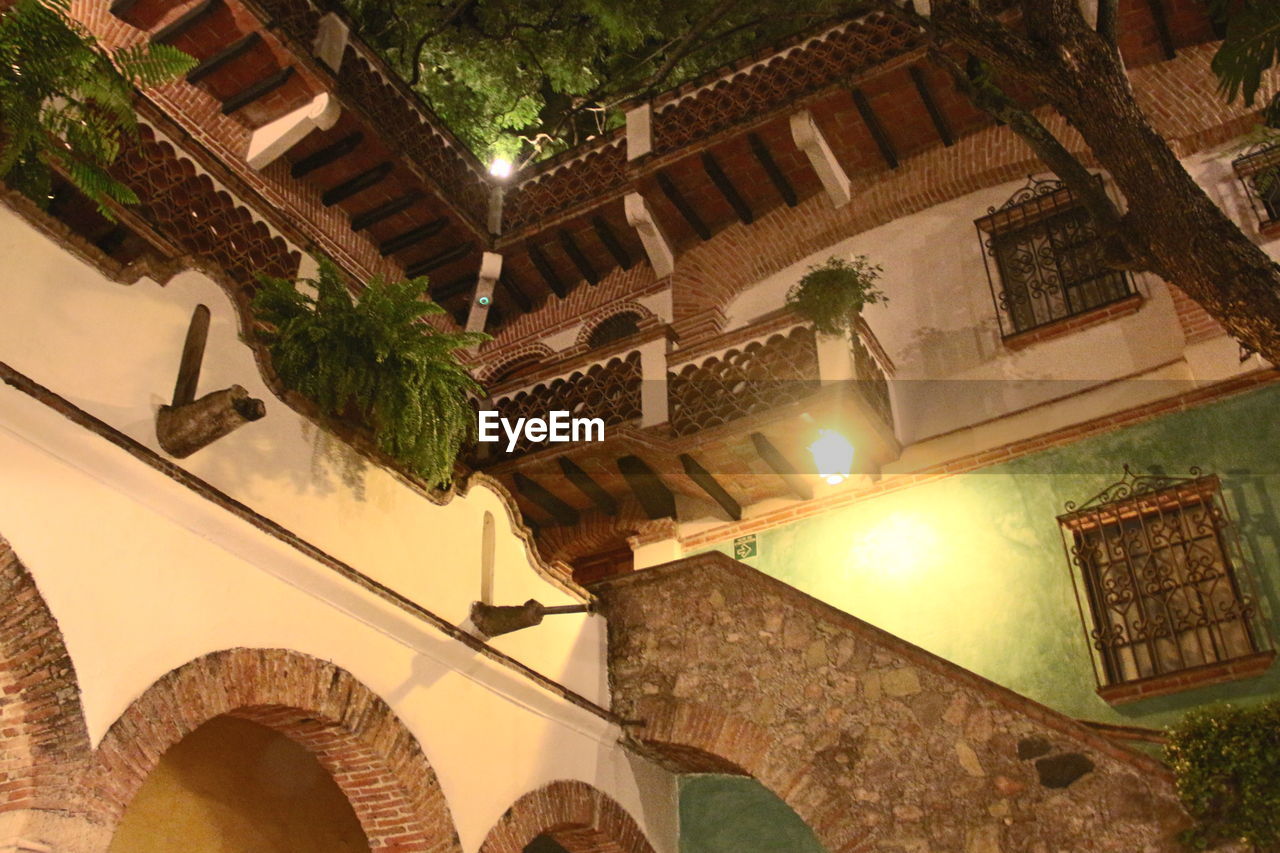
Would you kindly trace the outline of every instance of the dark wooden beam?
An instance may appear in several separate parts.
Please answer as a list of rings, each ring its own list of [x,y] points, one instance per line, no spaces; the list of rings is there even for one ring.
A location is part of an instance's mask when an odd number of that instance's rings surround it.
[[[532,302],[529,298],[512,279],[504,275],[499,278],[498,283],[503,288],[516,304],[522,312],[527,313],[531,312],[533,308]]]
[[[407,278],[415,278],[426,274],[436,269],[460,260],[472,251],[474,247],[472,243],[466,242],[414,263],[406,267],[405,274]]]
[[[711,239],[711,231],[694,209],[690,206],[675,184],[665,173],[660,171],[657,175],[657,182],[662,192],[700,238],[705,241]]]
[[[566,456],[560,456],[557,461],[566,478],[599,508],[605,515],[616,516],[618,508],[616,500],[598,483],[593,479],[580,467]]]
[[[788,206],[795,207],[798,203],[798,198],[793,186],[776,163],[763,140],[755,133],[750,133],[747,138],[753,154],[764,170],[775,188]]]
[[[432,287],[430,296],[439,303],[474,289],[478,281],[478,275],[465,275],[456,278],[448,283],[438,288]]]
[[[378,245],[381,256],[385,257],[433,237],[445,228],[448,224],[448,220],[442,217],[389,238]]]
[[[675,517],[676,512],[674,495],[658,476],[642,459],[634,455],[618,458],[615,463],[647,515],[652,519]]]
[[[571,234],[566,229],[559,229],[558,238],[563,249],[585,280],[593,286],[599,282],[600,277],[573,239]]]
[[[758,455],[786,484],[791,491],[800,499],[807,500],[813,497],[812,487],[804,479],[795,468],[772,443],[766,436],[759,432],[751,434],[751,439]]]
[[[253,31],[228,45],[202,61],[187,74],[186,79],[188,83],[194,84],[238,58],[254,47],[262,39],[259,31]]]
[[[553,292],[561,299],[567,297],[568,289],[553,268],[539,247],[530,244],[528,248],[528,254],[536,269]]]
[[[221,0],[201,0],[190,9],[151,36],[150,43],[155,44],[168,43],[176,39],[199,22],[203,18],[216,8]]]
[[[393,171],[393,165],[389,162],[383,162],[349,179],[326,191],[322,196],[322,204],[327,207],[332,206],[362,191],[375,185],[387,177]]]
[[[954,135],[945,116],[936,102],[929,87],[927,80],[919,67],[913,65],[908,70],[916,90],[929,115],[936,132],[945,146],[949,147],[955,143]]]
[[[225,115],[229,115],[246,106],[264,97],[284,85],[292,76],[294,72],[294,67],[290,65],[279,69],[271,74],[257,81],[222,103],[221,112]]]
[[[686,474],[705,492],[720,505],[733,521],[741,520],[741,507],[708,471],[704,468],[689,454],[680,454],[679,458]]]
[[[562,525],[570,526],[578,523],[579,517],[578,512],[543,486],[517,471],[514,475],[514,483],[519,493],[544,510]]]
[[[739,193],[714,156],[709,150],[701,155],[702,166],[717,189],[734,210],[740,221],[744,224],[749,224],[753,222],[754,216],[750,207]]]
[[[330,164],[353,152],[362,142],[364,137],[362,132],[357,131],[349,134],[328,145],[321,148],[293,163],[290,169],[290,174],[292,178],[298,179],[322,167]]]
[[[896,152],[884,129],[865,95],[860,89],[855,87],[851,91],[854,103],[862,119],[872,136],[883,158],[891,168],[896,169],[899,164]]]
[[[353,231],[361,231],[373,225],[410,207],[424,196],[421,192],[413,191],[351,217],[351,227]]]
[[[1145,0],[1151,13],[1165,60],[1171,60],[1177,57],[1176,50],[1170,28],[1167,14],[1163,0]]]
[[[606,220],[599,216],[595,216],[590,220],[594,230],[600,240],[622,269],[629,270],[634,262],[630,255],[611,229]]]

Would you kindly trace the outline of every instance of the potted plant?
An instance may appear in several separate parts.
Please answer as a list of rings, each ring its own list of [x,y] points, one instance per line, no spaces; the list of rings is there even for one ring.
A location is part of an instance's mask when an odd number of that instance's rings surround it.
[[[876,286],[883,267],[871,263],[866,256],[860,255],[848,260],[833,256],[824,262],[810,267],[803,277],[787,292],[786,303],[788,307],[812,323],[817,332],[830,335],[844,335],[852,332],[864,305],[888,302],[887,296]]]
[[[378,448],[433,485],[448,485],[460,447],[474,438],[475,416],[470,397],[483,391],[455,355],[456,350],[476,345],[489,337],[480,333],[444,333],[423,320],[425,316],[443,313],[443,309],[429,300],[426,278],[396,282],[374,279],[354,298],[335,263],[322,258],[316,279],[306,279],[315,295],[302,291],[290,280],[260,276],[261,286],[253,299],[261,339],[267,344],[276,373],[282,382],[315,402],[327,414],[341,417],[354,411],[370,427]]]

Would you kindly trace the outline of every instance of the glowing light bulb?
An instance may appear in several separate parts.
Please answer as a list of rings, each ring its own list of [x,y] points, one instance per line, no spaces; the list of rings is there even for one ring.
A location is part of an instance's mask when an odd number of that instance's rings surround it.
[[[512,164],[510,160],[500,157],[496,157],[491,163],[489,167],[489,173],[494,176],[500,178],[506,178],[510,176],[512,168]]]
[[[851,471],[854,452],[854,448],[844,436],[834,430],[821,429],[817,439],[807,447],[814,459],[818,473],[830,484],[835,485],[846,479]]]

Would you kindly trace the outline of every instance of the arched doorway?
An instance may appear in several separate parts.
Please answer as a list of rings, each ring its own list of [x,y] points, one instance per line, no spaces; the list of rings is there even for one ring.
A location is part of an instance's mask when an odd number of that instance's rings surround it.
[[[613,799],[587,783],[575,780],[558,780],[520,797],[503,815],[486,837],[478,853],[655,853],[635,820]]]
[[[291,853],[302,850],[312,853],[357,853],[370,848],[357,816],[336,782],[307,749],[274,730],[248,720],[223,715],[207,721],[165,752],[126,808],[107,853],[166,853],[180,849],[189,853]]]

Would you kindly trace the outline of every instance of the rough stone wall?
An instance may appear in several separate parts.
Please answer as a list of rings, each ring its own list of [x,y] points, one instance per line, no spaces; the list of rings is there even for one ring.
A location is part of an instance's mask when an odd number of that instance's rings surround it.
[[[1187,824],[1166,771],[1154,760],[1129,751],[1073,721],[824,604],[723,555],[710,553],[602,582],[594,587],[609,625],[610,673],[616,712],[638,721],[630,732],[640,748],[679,770],[747,773],[758,778],[804,818],[830,851],[1045,853],[1052,851],[1173,851],[1181,849],[1173,837]]]

